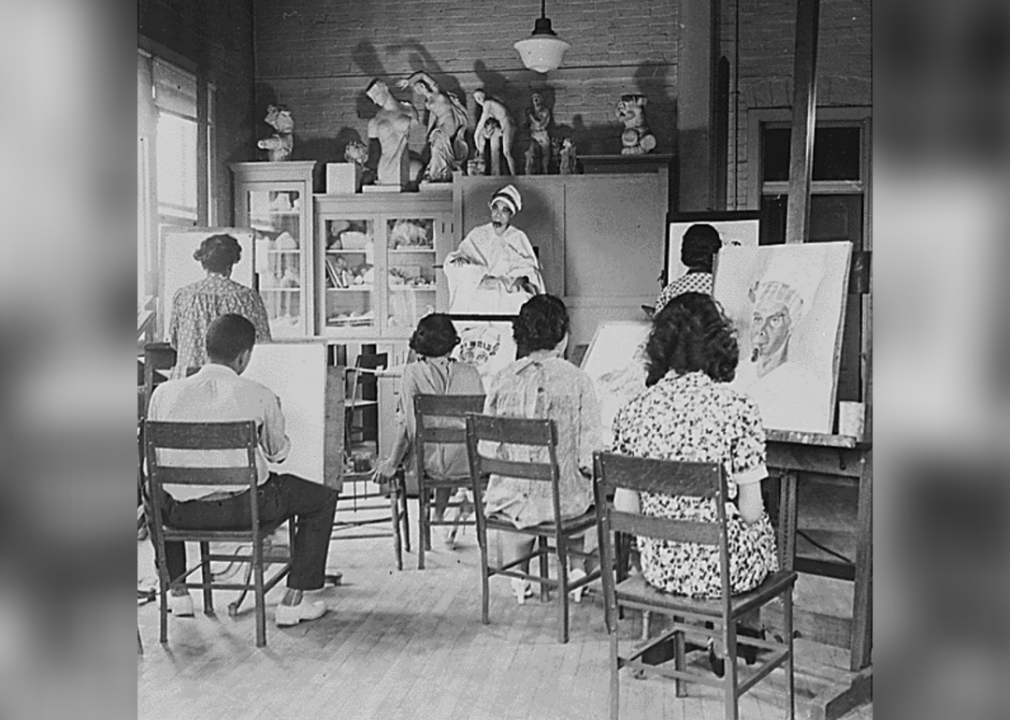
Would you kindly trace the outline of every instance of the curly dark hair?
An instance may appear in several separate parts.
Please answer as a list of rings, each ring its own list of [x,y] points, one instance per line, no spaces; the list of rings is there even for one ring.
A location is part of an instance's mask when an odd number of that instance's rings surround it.
[[[672,369],[679,374],[702,370],[715,382],[729,382],[733,380],[738,362],[739,352],[734,330],[717,303],[707,294],[689,292],[673,297],[653,319],[653,326],[646,345],[647,365],[646,387],[654,385]]]
[[[241,246],[235,238],[227,234],[218,234],[206,238],[192,256],[201,263],[206,271],[225,274],[241,259]]]
[[[684,234],[681,249],[681,262],[689,268],[702,270],[711,273],[713,269],[713,261],[715,256],[720,250],[722,243],[719,233],[716,228],[709,224],[699,223],[690,226]]]
[[[540,294],[531,298],[522,305],[517,318],[513,322],[513,336],[517,346],[527,352],[554,349],[569,332],[570,321],[566,308],[562,300],[552,295]]]
[[[409,341],[409,347],[419,355],[427,357],[440,357],[449,353],[461,340],[448,314],[433,313],[424,317],[419,321],[416,329]]]

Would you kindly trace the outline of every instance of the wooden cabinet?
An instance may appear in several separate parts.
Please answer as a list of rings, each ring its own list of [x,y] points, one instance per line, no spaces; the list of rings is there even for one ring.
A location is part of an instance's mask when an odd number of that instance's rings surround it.
[[[315,196],[316,222],[315,282],[316,324],[320,335],[352,339],[403,340],[409,337],[421,317],[433,311],[446,311],[447,289],[440,269],[445,256],[452,248],[452,194],[449,188],[415,193],[374,193]]]
[[[264,300],[274,339],[304,337],[313,333],[313,296],[311,291],[313,276],[312,172],[316,163],[311,161],[233,163],[236,226],[253,229],[255,236],[254,269],[255,285]]]

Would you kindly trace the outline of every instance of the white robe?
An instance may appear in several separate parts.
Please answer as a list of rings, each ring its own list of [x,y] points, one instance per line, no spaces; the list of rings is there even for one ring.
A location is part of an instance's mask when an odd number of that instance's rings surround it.
[[[461,243],[458,249],[447,256],[443,266],[449,287],[450,301],[449,312],[456,314],[496,314],[515,315],[530,296],[527,292],[513,288],[515,279],[524,275],[540,293],[546,292],[538,263],[529,240],[523,231],[511,226],[500,236],[495,233],[491,222],[473,229]],[[452,260],[463,256],[477,264],[452,265]]]
[[[831,433],[832,416],[830,384],[820,381],[812,371],[788,360],[758,379],[753,362],[741,363],[732,387],[749,395],[758,405],[764,427],[770,429],[825,433]]]

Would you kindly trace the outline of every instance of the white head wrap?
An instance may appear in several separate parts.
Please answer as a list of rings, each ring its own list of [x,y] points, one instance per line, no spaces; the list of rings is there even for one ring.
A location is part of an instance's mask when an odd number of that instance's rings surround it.
[[[489,207],[493,205],[496,201],[500,201],[506,204],[510,208],[513,215],[517,214],[522,208],[522,201],[520,193],[513,185],[509,184],[496,192],[492,197],[489,203]]]
[[[750,291],[750,297],[753,303],[757,304],[763,301],[782,302],[788,309],[792,327],[796,326],[809,310],[823,275],[823,265],[822,254],[812,247],[779,247],[761,279],[754,283]]]

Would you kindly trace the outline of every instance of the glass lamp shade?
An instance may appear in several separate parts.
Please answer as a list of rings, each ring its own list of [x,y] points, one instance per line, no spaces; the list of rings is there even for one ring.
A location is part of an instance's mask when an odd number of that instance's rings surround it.
[[[540,73],[546,73],[559,67],[562,61],[565,52],[571,47],[569,43],[553,35],[535,34],[531,37],[517,42],[513,46],[519,53],[525,67]]]

